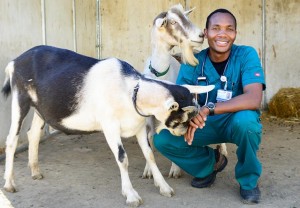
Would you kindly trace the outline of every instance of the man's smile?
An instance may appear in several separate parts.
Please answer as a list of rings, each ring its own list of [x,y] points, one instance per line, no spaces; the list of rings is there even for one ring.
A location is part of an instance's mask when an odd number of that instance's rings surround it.
[[[216,45],[221,47],[228,46],[229,42],[230,41],[225,41],[218,40],[214,42],[217,44]]]

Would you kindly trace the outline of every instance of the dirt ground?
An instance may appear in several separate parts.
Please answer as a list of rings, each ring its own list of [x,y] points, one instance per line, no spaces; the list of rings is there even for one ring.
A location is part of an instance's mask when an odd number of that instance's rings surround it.
[[[119,170],[112,153],[105,141],[102,133],[85,136],[67,136],[61,135],[48,139],[40,145],[40,166],[45,178],[39,181],[32,180],[27,165],[28,160],[27,151],[17,154],[15,160],[15,176],[18,189],[18,193],[8,193],[0,188],[0,207],[31,208],[79,208],[126,207],[125,200],[121,194],[121,183]],[[122,140],[129,158],[129,173],[133,186],[143,199],[144,203],[140,207],[169,207],[176,208],[187,207],[191,208],[238,207],[249,207],[241,203],[239,193],[239,187],[234,177],[234,168],[236,161],[236,145],[228,144],[229,154],[229,163],[225,170],[217,175],[217,180],[212,187],[200,190],[190,186],[191,176],[185,173],[181,179],[168,179],[167,176],[171,163],[157,152],[155,152],[156,160],[161,171],[170,185],[177,193],[171,198],[161,196],[158,189],[153,185],[153,179],[141,179],[145,163],[142,153],[134,138]],[[260,204],[252,207],[281,207],[293,208],[300,207],[300,120],[280,120],[270,117],[264,117],[263,122],[264,127],[262,144],[258,154],[263,166],[263,173],[259,183],[262,193],[262,200]],[[3,178],[4,170],[4,163],[3,159],[0,163],[0,177]],[[1,187],[5,182],[2,178]]]

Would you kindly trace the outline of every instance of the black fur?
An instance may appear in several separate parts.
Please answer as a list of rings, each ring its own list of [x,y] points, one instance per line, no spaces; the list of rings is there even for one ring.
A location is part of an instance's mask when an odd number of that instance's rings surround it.
[[[10,95],[11,92],[11,88],[9,80],[8,80],[4,85],[1,91],[6,98]]]
[[[146,78],[142,78],[151,82],[156,82],[161,85],[165,87],[171,94],[179,105],[179,107],[178,111],[172,111],[168,119],[166,120],[165,125],[168,127],[174,128],[180,124],[180,125],[187,126],[189,125],[189,120],[195,116],[195,112],[188,115],[189,118],[187,122],[183,123],[182,122],[183,111],[182,109],[183,107],[192,106],[196,106],[193,102],[193,96],[188,89],[182,86],[173,84],[167,84],[164,82]],[[173,121],[178,121],[178,123],[177,123]]]
[[[92,66],[98,62],[99,60],[84,56],[65,49],[60,49],[48,46],[38,46],[26,52],[14,60],[15,64],[15,76],[13,76],[13,85],[16,84],[20,90],[23,89],[25,90],[31,87],[37,90],[37,95],[39,99],[37,105],[31,103],[40,112],[43,112],[42,117],[47,118],[46,122],[51,123],[53,118],[58,119],[54,122],[58,122],[63,118],[69,116],[72,112],[77,104],[76,101],[75,96],[78,91],[78,86],[82,86],[84,76]],[[52,85],[59,86],[61,90],[52,90]],[[49,109],[45,109],[45,106],[53,107]],[[64,68],[60,67],[56,67],[61,64]],[[33,80],[29,82],[26,80]],[[23,92],[25,95],[26,91]]]
[[[118,160],[122,163],[124,161],[125,155],[125,151],[122,145],[119,145],[118,148]]]
[[[140,78],[142,76],[140,72],[139,72],[135,69],[128,63],[124,61],[120,60],[119,60],[122,66],[122,74],[125,76],[130,76],[134,75],[136,78]]]

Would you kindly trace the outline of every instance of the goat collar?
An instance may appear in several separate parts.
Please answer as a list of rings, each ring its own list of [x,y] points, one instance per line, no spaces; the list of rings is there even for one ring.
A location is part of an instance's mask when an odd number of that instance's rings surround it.
[[[156,77],[160,77],[165,75],[165,73],[166,75],[169,70],[170,68],[170,64],[169,66],[165,71],[161,72],[159,72],[156,70],[151,66],[151,61],[149,67],[149,68],[152,74],[153,73]]]
[[[136,111],[140,116],[144,117],[148,117],[151,115],[145,115],[141,113],[140,112],[140,111],[137,106],[136,102],[137,98],[137,94],[140,86],[139,83],[140,85],[140,79],[137,84],[134,88],[132,99],[134,107]]]

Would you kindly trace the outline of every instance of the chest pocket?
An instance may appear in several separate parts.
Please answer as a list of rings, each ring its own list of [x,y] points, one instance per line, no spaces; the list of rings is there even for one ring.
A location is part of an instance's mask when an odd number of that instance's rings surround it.
[[[233,91],[232,92],[232,97],[234,97],[243,93],[243,89],[241,81],[241,74],[240,70],[235,70],[234,73],[232,70],[227,76],[227,90]],[[240,67],[236,67],[236,69],[237,69]]]

